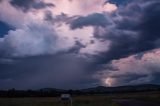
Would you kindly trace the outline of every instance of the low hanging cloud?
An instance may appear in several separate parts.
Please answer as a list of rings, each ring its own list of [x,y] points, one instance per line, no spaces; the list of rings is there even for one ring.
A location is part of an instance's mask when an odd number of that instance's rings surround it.
[[[109,79],[110,79],[111,83],[111,86],[124,85],[140,84],[155,83],[159,83],[159,76],[158,78],[160,71],[159,72],[160,68],[159,66],[160,62],[159,60],[160,56],[160,50],[158,49],[152,51],[144,53],[141,56],[137,54],[138,55],[133,55],[126,58],[124,58],[117,60],[113,60],[110,65],[111,65],[112,68],[102,71],[104,79],[104,84],[108,85],[109,83],[110,85],[109,81],[108,83],[105,82]],[[100,77],[102,77],[101,75]]]
[[[0,80],[1,88],[2,89],[7,89],[11,87],[14,87],[20,89],[26,89],[30,88],[35,89],[43,87],[50,87],[67,89],[72,88],[81,88],[85,87],[94,86],[98,80],[96,81],[95,79],[91,78],[92,76],[91,72],[86,70],[90,68],[90,67],[86,66],[90,64],[90,60],[83,57],[78,56],[74,54],[62,53],[58,53],[60,54],[52,55],[40,56],[36,56],[24,58],[17,58],[12,60],[6,59],[0,60],[0,61],[4,63],[0,63],[1,71]]]

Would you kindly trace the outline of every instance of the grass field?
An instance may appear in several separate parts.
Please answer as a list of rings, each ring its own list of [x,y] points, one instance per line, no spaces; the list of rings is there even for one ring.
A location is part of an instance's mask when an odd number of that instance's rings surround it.
[[[156,106],[160,106],[160,92],[146,92],[144,93],[133,93],[115,94],[111,94],[93,95],[77,96],[73,96],[73,106],[151,106],[149,105]],[[40,98],[41,97],[37,98],[0,98],[0,106],[66,106],[68,105],[64,105],[60,100],[60,98],[56,97]]]

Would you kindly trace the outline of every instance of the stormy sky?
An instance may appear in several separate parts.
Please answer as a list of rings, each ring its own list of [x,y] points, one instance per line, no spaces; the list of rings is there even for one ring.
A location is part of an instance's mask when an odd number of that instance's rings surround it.
[[[21,89],[36,89],[49,87],[67,89],[74,89],[85,88],[102,85],[107,86],[138,85],[136,84],[160,84],[160,0],[0,0],[0,89],[8,89],[12,88]]]

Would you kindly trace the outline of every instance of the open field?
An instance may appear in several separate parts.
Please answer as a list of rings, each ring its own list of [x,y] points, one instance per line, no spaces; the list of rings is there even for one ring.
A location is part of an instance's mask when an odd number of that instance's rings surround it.
[[[160,106],[160,92],[145,92],[141,93],[136,93],[112,94],[107,94],[91,95],[77,96],[73,96],[73,106]],[[48,97],[42,98],[39,97],[35,98],[0,98],[0,106],[64,106],[64,105],[60,100],[60,98],[56,97]]]

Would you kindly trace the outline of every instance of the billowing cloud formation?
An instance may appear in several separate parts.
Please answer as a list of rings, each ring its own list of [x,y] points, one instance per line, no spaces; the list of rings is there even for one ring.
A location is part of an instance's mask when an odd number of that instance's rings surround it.
[[[6,34],[5,37],[1,43],[6,47],[8,48],[4,49],[5,55],[14,56],[18,57],[21,56],[25,56],[40,55],[49,54],[53,54],[61,50],[64,50],[69,48],[73,45],[72,42],[68,42],[67,39],[66,37],[66,39],[62,37],[57,35],[55,31],[54,33],[54,29],[47,24],[42,23],[38,22],[40,23],[33,23],[28,26],[23,28],[24,29],[17,29],[14,31],[10,31],[7,36]],[[64,45],[61,44],[62,41]]]
[[[122,7],[116,12],[112,14],[114,16],[112,16],[114,24],[110,26],[110,25],[105,27],[105,28],[100,29],[98,28],[95,33],[95,37],[101,39],[105,40],[106,39],[111,41],[110,48],[111,49],[104,54],[102,54],[101,56],[103,55],[102,60],[102,62],[109,61],[113,59],[117,59],[128,56],[135,53],[139,53],[147,50],[151,50],[156,48],[158,47],[157,42],[160,37],[160,33],[158,29],[159,25],[160,26],[159,21],[160,15],[158,14],[160,11],[158,4],[160,2],[154,1],[151,2],[147,2],[146,4],[140,5],[136,2],[131,3],[126,6],[122,8]],[[156,22],[156,26],[155,24]]]
[[[0,39],[0,84],[4,86],[0,88],[7,88],[14,87],[23,89],[28,88],[52,87],[69,88],[78,88],[94,86],[105,83],[109,86],[123,85],[127,84],[154,83],[159,83],[157,80],[159,73],[158,68],[159,60],[160,30],[159,32],[160,23],[159,18],[160,20],[160,2],[156,0],[149,1],[143,0],[126,0],[123,2],[118,2],[115,0],[87,0],[83,2],[80,0],[45,0],[41,1],[35,0],[24,0],[23,2],[20,0],[2,0],[0,3],[0,20],[3,24],[0,25],[6,27],[6,31]],[[133,67],[133,64],[137,67]]]

